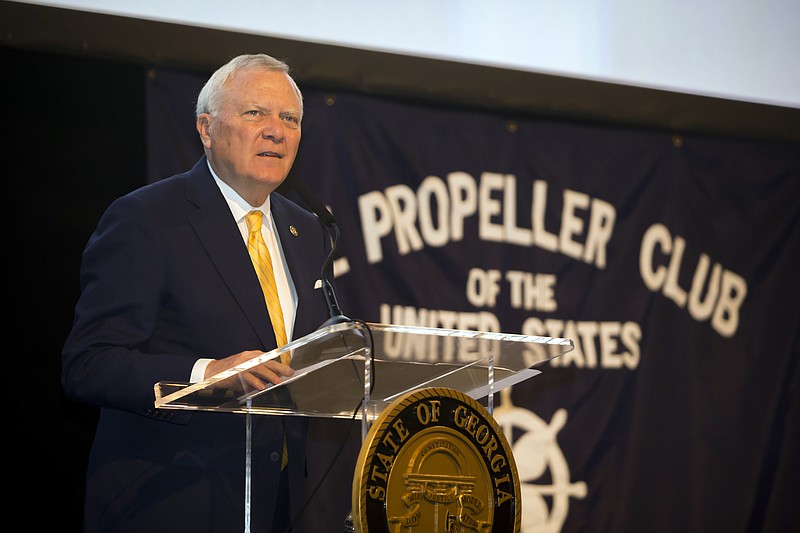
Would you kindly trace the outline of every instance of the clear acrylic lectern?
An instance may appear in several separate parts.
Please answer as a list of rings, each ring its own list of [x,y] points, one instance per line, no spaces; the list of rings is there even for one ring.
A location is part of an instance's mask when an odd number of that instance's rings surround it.
[[[570,339],[359,322],[345,322],[321,328],[278,349],[258,355],[244,363],[197,383],[158,382],[155,386],[155,407],[160,408],[293,416],[362,419],[366,425],[397,397],[409,391],[424,387],[446,387],[455,389],[476,399],[487,398],[491,412],[491,398],[494,393],[539,374],[533,367],[573,349]],[[296,374],[279,385],[269,385],[264,391],[249,387],[245,375],[251,368],[289,352]]]
[[[242,364],[197,383],[158,382],[155,386],[155,408],[212,411],[258,415],[319,417],[357,419],[362,421],[362,438],[366,437],[370,425],[393,400],[410,391],[426,387],[444,387],[457,390],[479,401],[484,398],[487,409],[492,412],[494,394],[539,373],[534,366],[574,349],[570,339],[462,330],[418,327],[350,321],[323,327],[278,349],[258,355]],[[259,391],[248,384],[246,373],[255,366],[279,357],[288,352],[295,375],[281,383]],[[245,532],[249,531],[249,502],[245,501]],[[249,485],[249,431],[246,442],[247,447],[246,480]]]

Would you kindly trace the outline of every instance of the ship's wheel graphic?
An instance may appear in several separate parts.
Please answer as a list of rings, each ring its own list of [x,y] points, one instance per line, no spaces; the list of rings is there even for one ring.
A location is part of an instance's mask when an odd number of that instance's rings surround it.
[[[567,517],[570,497],[583,499],[587,493],[586,482],[570,482],[569,467],[557,442],[557,433],[566,425],[567,413],[565,409],[556,410],[549,425],[531,411],[513,406],[510,387],[500,392],[501,400],[500,405],[494,409],[493,416],[503,431],[512,449],[517,466],[521,490],[522,504],[522,533],[558,533]],[[514,442],[513,437],[515,428],[523,432]],[[549,479],[536,483],[549,471]]]

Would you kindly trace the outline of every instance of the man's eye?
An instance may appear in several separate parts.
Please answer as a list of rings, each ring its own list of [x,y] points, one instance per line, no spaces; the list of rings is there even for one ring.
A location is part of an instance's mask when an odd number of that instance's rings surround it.
[[[256,116],[259,114],[258,110],[248,110],[250,111],[246,111],[245,114],[251,116]]]
[[[296,124],[299,124],[299,118],[293,115],[287,115],[283,118],[289,122]]]

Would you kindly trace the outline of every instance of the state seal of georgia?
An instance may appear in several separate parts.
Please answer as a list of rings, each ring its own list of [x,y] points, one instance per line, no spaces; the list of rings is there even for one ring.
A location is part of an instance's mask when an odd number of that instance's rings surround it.
[[[478,402],[458,391],[446,388],[423,388],[403,395],[390,404],[373,423],[362,445],[355,470],[352,499],[354,528],[357,533],[516,533],[520,532],[522,503],[517,468],[509,445],[501,429],[486,409]]]

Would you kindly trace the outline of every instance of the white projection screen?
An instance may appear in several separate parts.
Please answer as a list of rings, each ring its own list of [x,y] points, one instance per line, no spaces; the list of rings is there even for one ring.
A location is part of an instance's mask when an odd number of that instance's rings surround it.
[[[800,70],[796,66],[796,54],[800,47],[800,3],[795,0],[705,0],[698,2],[619,0],[498,0],[490,2],[471,0],[406,0],[402,2],[374,2],[354,0],[302,0],[282,3],[269,0],[170,0],[67,0],[27,3],[289,39],[526,71],[800,109]]]

